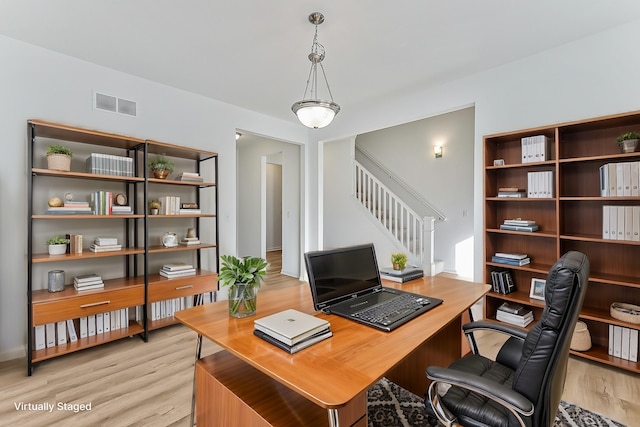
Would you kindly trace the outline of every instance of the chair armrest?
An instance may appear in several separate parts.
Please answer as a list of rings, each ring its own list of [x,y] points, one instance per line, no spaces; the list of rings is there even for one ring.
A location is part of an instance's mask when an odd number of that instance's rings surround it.
[[[508,409],[512,412],[515,411],[525,416],[529,416],[533,414],[534,410],[534,405],[525,397],[511,388],[484,378],[471,374],[462,371],[434,366],[427,367],[427,377],[433,381],[446,383],[478,393],[500,404]]]
[[[462,326],[463,332],[467,335],[479,330],[484,330],[502,333],[524,341],[528,332],[526,329],[511,325],[502,323],[485,321],[474,321],[466,324]]]

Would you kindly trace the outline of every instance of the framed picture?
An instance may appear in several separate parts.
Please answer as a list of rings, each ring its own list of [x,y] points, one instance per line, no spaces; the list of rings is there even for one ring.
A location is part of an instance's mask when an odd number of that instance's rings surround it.
[[[535,299],[544,300],[544,296],[545,290],[546,280],[536,278],[532,278],[531,280],[530,297]]]
[[[505,164],[504,159],[496,159],[493,161],[493,165],[496,166],[504,166]]]

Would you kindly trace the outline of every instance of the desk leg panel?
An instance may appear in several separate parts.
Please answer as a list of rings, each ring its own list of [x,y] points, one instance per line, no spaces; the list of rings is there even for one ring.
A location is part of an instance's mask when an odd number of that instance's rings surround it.
[[[429,340],[413,352],[385,375],[388,379],[419,396],[423,396],[429,385],[429,381],[426,377],[426,368],[429,366],[441,366],[446,367],[461,357],[462,348],[461,343],[461,319],[458,317],[446,327],[440,331]]]
[[[233,425],[241,425],[245,427],[272,427],[298,425],[313,427],[327,427],[329,422],[327,410],[317,405],[225,351],[221,351],[199,360],[196,364],[196,423],[198,427],[227,427]],[[340,426],[366,426],[366,394],[363,393],[344,407],[338,409]]]

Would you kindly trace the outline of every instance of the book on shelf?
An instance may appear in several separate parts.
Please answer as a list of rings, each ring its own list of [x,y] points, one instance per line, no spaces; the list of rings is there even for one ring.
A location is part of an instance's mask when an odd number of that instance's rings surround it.
[[[181,262],[176,262],[174,263],[164,264],[162,267],[163,270],[171,272],[171,271],[190,270],[194,268],[192,264],[189,264]]]
[[[523,190],[524,191],[498,191],[497,197],[502,198],[526,198],[527,196],[527,192]]]
[[[524,327],[531,323],[534,319],[533,314],[531,310],[520,305],[508,302],[504,302],[496,311],[496,319],[508,323]]]
[[[205,180],[201,177],[197,176],[190,176],[180,175],[175,178],[176,181],[195,182],[202,182]]]
[[[536,225],[536,221],[532,220],[527,220],[519,218],[514,218],[516,219],[505,219],[502,224],[508,225],[512,225],[527,226]]]
[[[178,214],[183,214],[181,215],[188,214],[200,214],[203,212],[199,209],[181,209],[183,208],[179,209]]]
[[[99,289],[103,289],[104,287],[104,283],[88,285],[78,285],[74,283],[74,288],[78,291],[94,290]]]
[[[91,153],[87,158],[85,164],[87,173],[98,174],[122,176],[133,176],[133,158],[108,154],[98,153]]]
[[[395,270],[392,268],[384,268],[380,270],[380,277],[383,279],[392,281],[402,283],[419,278],[423,277],[424,273],[422,269],[417,268],[413,267],[408,267],[401,270]]]
[[[181,245],[192,246],[200,245],[201,243],[199,239],[195,240],[187,240],[183,239],[179,242]]]
[[[181,209],[198,209],[200,208],[198,203],[192,202],[182,202],[180,206]]]
[[[102,281],[101,276],[98,275],[94,273],[90,273],[92,274],[79,275],[74,277],[74,282],[77,283],[88,283],[98,281]]]
[[[121,249],[121,245],[97,245],[93,244],[89,247],[90,251],[98,253],[99,252],[103,252],[120,251]]]
[[[297,344],[318,333],[324,332],[330,328],[330,323],[326,320],[317,317],[294,309],[288,309],[254,320],[254,328],[274,338],[287,345],[292,345]]]
[[[515,315],[522,315],[527,314],[530,310],[519,304],[514,303],[505,301],[499,306],[497,310],[507,313]]]
[[[93,213],[91,207],[48,207],[44,214],[51,215],[80,215],[84,214],[84,215]]]
[[[496,270],[491,272],[492,282],[492,288],[493,292],[504,294],[509,294],[515,290],[515,284],[511,275],[508,270]]]
[[[522,266],[530,263],[530,257],[528,257],[521,259],[515,259],[502,257],[494,255],[493,257],[492,255],[492,262],[497,263],[510,265],[517,266]]]
[[[516,260],[521,260],[526,258],[529,256],[526,254],[514,253],[510,253],[496,252],[494,255],[498,257],[504,258],[508,258]]]
[[[188,270],[172,271],[168,271],[161,269],[158,274],[166,278],[174,278],[179,277],[192,276],[196,274],[196,270],[197,269],[193,268]]]
[[[125,206],[112,206],[112,213],[113,215],[122,214],[132,214],[133,212],[132,207],[127,205]]]
[[[94,239],[94,244],[99,245],[118,245],[118,241],[117,237],[99,236],[95,238]]]
[[[525,327],[534,321],[532,312],[530,312],[527,315],[521,316],[511,314],[498,310],[496,313],[496,320],[518,326]]]
[[[333,335],[330,329],[325,330],[293,345],[288,345],[266,333],[257,329],[254,329],[254,335],[266,341],[291,354],[293,354],[301,350],[319,342],[329,338]]]
[[[534,232],[539,230],[539,226],[537,225],[515,225],[501,224],[500,227],[501,230],[515,231],[530,232]]]
[[[78,234],[66,234],[65,237],[68,241],[67,246],[67,253],[74,254],[78,254],[82,253],[83,243],[83,236]]]
[[[522,163],[542,162],[548,160],[550,138],[544,135],[536,135],[521,138],[521,145]]]
[[[87,209],[85,208],[90,208],[89,202],[79,201],[66,201],[63,203],[63,207],[68,208],[82,208]]]

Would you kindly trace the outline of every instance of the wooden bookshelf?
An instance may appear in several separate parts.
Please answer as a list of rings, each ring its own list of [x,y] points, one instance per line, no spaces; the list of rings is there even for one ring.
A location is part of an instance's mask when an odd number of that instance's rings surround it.
[[[580,317],[588,326],[594,347],[585,352],[572,351],[573,355],[633,372],[640,372],[640,363],[608,355],[609,324],[639,330],[640,325],[618,321],[610,316],[609,307],[612,302],[640,303],[640,241],[603,239],[603,206],[640,206],[640,195],[617,197],[601,197],[599,167],[609,163],[640,161],[640,152],[622,153],[616,142],[617,136],[629,131],[640,131],[640,111],[484,136],[484,280],[491,284],[491,271],[508,268],[516,284],[517,291],[507,295],[491,292],[485,297],[484,312],[485,318],[495,320],[495,311],[502,302],[509,301],[531,308],[535,319],[539,320],[545,302],[529,298],[531,278],[545,279],[550,268],[561,255],[573,249],[586,254],[590,260],[591,270],[587,293]],[[554,197],[544,199],[530,198],[501,198],[496,195],[499,187],[512,187],[527,188],[527,173],[540,171],[553,171]],[[522,163],[522,138],[542,134],[549,138],[547,160],[543,162]],[[495,263],[490,260],[495,252],[525,253],[531,257],[531,264],[515,267]],[[535,232],[520,232],[499,230],[503,220],[512,218],[534,219],[541,229]],[[495,159],[504,159],[504,166],[494,166]]]

